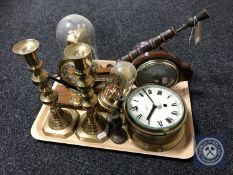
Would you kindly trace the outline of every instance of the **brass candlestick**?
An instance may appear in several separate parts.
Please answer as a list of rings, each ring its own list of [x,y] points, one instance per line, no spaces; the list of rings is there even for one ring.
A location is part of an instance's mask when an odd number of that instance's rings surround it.
[[[39,47],[39,42],[34,39],[27,39],[19,42],[15,44],[12,50],[15,54],[20,55],[25,57],[27,64],[27,68],[34,73],[32,75],[32,80],[35,85],[39,86],[40,93],[40,99],[42,103],[50,106],[50,113],[43,126],[43,131],[45,135],[62,138],[66,138],[74,133],[77,123],[79,119],[79,114],[75,111],[68,109],[62,109],[57,105],[58,95],[56,91],[52,90],[52,87],[49,81],[48,71],[42,70],[43,62],[36,56],[36,51]]]
[[[82,98],[81,101],[83,108],[88,109],[93,107],[97,102],[97,97],[92,87],[94,84],[94,78],[91,73],[91,69],[92,60],[91,49],[88,44],[83,43],[79,43],[77,44],[72,44],[66,47],[64,51],[64,56],[65,54],[66,59],[70,59],[73,60],[76,69],[75,74],[77,75],[74,80],[77,88],[80,90]]]
[[[80,140],[92,142],[105,142],[108,138],[107,133],[109,128],[105,118],[96,111],[95,107],[98,101],[97,96],[94,92],[93,87],[95,81],[93,76],[92,67],[92,52],[91,48],[88,44],[82,43],[78,43],[76,44],[71,44],[65,48],[64,53],[66,59],[70,59],[74,61],[74,64],[76,69],[76,73],[77,77],[76,76],[75,82],[77,87],[81,93],[82,99],[80,100],[83,108],[88,111],[84,115],[80,120],[76,133],[77,136]]]

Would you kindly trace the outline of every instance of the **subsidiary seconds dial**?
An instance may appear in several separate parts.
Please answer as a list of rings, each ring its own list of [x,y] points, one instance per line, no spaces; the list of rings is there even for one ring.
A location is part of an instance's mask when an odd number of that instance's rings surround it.
[[[126,107],[127,115],[128,119],[140,128],[153,132],[161,132],[175,128],[184,120],[185,112],[183,101],[181,99],[176,93],[169,89],[165,87],[157,85],[145,85],[138,88],[132,92],[127,100]]]

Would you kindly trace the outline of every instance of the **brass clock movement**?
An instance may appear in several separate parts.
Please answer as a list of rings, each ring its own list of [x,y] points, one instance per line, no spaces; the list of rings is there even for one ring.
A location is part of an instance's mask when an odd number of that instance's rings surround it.
[[[182,61],[172,54],[162,49],[158,49],[162,43],[173,37],[179,32],[190,27],[195,27],[197,23],[209,17],[205,9],[198,14],[190,19],[177,30],[173,27],[167,30],[156,37],[144,42],[142,42],[126,55],[118,59],[112,64],[99,64],[95,40],[95,34],[94,29],[89,20],[82,16],[73,14],[63,18],[58,24],[56,33],[59,46],[63,52],[60,60],[57,66],[58,70],[56,76],[49,75],[49,73],[42,69],[44,63],[38,57],[36,53],[39,47],[39,41],[32,39],[26,39],[15,44],[13,48],[13,52],[18,55],[24,56],[27,63],[27,67],[32,73],[32,80],[35,85],[39,86],[41,102],[46,105],[48,110],[44,121],[36,128],[41,128],[42,135],[46,136],[46,140],[54,138],[59,138],[59,143],[63,139],[69,143],[75,139],[78,144],[94,145],[94,147],[113,145],[112,148],[116,149],[115,144],[127,147],[133,147],[140,150],[156,152],[168,150],[174,148],[182,139],[185,133],[185,124],[187,116],[187,109],[184,100],[170,88],[182,81],[188,81],[192,76],[192,72],[191,65],[184,61]],[[57,81],[66,93],[66,94],[53,87],[49,82],[50,79]],[[66,102],[60,102],[60,98],[65,98]]]

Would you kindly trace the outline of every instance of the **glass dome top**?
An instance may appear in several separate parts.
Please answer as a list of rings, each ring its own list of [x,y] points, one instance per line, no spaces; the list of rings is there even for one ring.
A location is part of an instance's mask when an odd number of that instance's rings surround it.
[[[57,26],[56,33],[56,39],[60,48],[63,51],[66,46],[72,43],[77,43],[82,42],[80,43],[85,43],[91,46],[93,51],[94,56],[94,60],[98,58],[97,53],[95,37],[95,31],[93,26],[91,22],[86,18],[80,15],[75,14],[71,14],[71,15],[66,16],[60,20],[60,21]]]

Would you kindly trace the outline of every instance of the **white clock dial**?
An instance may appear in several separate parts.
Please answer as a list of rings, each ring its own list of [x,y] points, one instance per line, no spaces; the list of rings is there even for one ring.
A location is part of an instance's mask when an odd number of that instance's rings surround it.
[[[147,85],[140,87],[133,91],[127,100],[127,111],[131,119],[138,125],[148,129],[157,130],[162,130],[168,128],[173,128],[179,124],[183,120],[184,114],[184,106],[182,101],[180,97],[176,93],[169,89],[162,86],[154,85]]]

